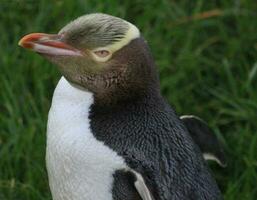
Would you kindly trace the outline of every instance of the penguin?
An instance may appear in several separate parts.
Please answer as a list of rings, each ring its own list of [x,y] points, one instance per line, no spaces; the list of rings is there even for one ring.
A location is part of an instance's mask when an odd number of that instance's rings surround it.
[[[100,13],[94,13],[82,16],[69,23],[56,34],[32,33],[25,36],[19,41],[19,45],[39,54],[57,66],[62,75],[55,89],[48,117],[47,132],[46,163],[51,193],[54,200],[177,200],[221,200],[222,196],[215,180],[212,176],[199,148],[193,140],[183,122],[172,108],[161,95],[158,75],[154,61],[147,43],[136,26],[129,22],[120,18]]]

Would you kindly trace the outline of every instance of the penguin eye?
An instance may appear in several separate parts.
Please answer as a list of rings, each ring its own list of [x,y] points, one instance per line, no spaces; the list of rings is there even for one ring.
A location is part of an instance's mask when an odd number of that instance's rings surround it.
[[[110,55],[110,52],[107,50],[97,50],[99,51],[94,51],[94,54],[101,58],[104,58]]]

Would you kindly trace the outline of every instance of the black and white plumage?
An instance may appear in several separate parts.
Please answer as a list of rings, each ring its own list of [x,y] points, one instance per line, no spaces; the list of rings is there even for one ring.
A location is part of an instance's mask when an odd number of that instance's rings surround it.
[[[183,123],[163,98],[160,93],[159,82],[154,63],[148,46],[135,26],[119,18],[103,14],[92,14],[83,16],[72,22],[62,29],[57,35],[33,34],[24,37],[20,42],[21,46],[32,49],[57,65],[63,76],[56,87],[53,98],[48,120],[47,133],[47,167],[51,191],[54,200],[90,200],[94,199],[103,200],[154,200],[166,200],[170,199],[179,200],[200,199],[217,200],[222,199],[221,194],[204,161],[200,149],[196,146]]]

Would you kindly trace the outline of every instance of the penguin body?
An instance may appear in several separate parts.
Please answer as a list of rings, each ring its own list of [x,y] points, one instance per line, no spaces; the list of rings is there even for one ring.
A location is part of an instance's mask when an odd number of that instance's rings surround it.
[[[47,167],[50,187],[54,200],[89,200],[93,199],[108,200],[158,200],[166,200],[170,199],[179,200],[200,199],[217,200],[223,199],[215,181],[211,175],[198,146],[194,143],[185,126],[174,111],[161,96],[159,82],[154,62],[147,44],[144,40],[135,26],[119,18],[103,14],[92,14],[81,17],[64,27],[57,35],[33,34],[24,37],[20,42],[21,46],[32,49],[56,65],[64,76],[60,81],[55,91],[49,115],[47,130]]]
[[[92,109],[91,123],[93,132],[98,140],[102,141],[125,159],[127,164],[136,171],[143,175],[153,196],[157,199],[221,199],[220,193],[204,162],[199,149],[194,144],[186,129],[177,117],[175,113],[163,99],[151,99],[147,98],[146,102],[138,102],[138,104],[134,102],[126,107],[122,107],[121,110],[107,112],[102,113],[102,107],[98,113],[98,108],[93,106]],[[129,191],[124,191],[123,184],[128,184],[126,178],[129,179],[129,175],[116,175],[113,189],[114,195],[114,199],[124,199],[124,194],[128,195]],[[132,198],[127,198],[131,200],[135,198],[131,193]]]

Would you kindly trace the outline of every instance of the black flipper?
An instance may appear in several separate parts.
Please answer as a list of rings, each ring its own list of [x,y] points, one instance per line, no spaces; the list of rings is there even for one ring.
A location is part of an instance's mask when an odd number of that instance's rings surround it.
[[[184,123],[193,139],[196,144],[198,145],[202,152],[205,160],[213,160],[217,162],[220,166],[225,167],[226,167],[226,160],[223,148],[222,147],[216,136],[211,130],[208,126],[208,124],[200,118],[196,116],[190,115],[182,115],[184,116],[180,116],[180,118]]]

